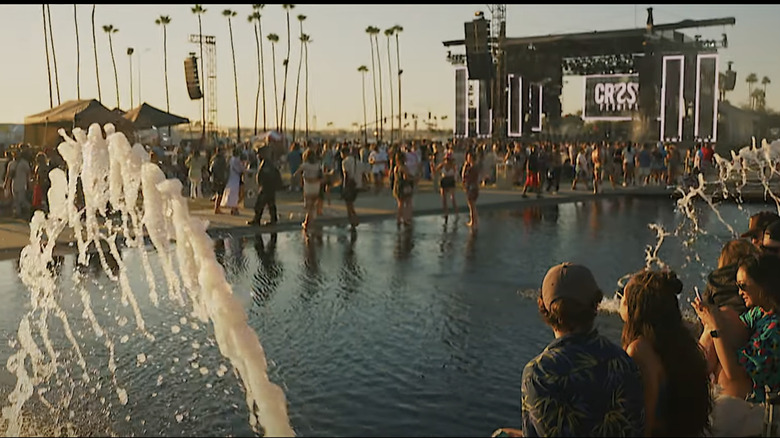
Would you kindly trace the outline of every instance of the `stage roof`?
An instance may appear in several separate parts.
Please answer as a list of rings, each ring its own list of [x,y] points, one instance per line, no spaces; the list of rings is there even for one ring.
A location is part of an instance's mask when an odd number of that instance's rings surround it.
[[[523,50],[532,47],[539,52],[555,52],[565,57],[610,55],[623,53],[627,54],[641,52],[646,38],[653,40],[657,49],[678,48],[683,44],[695,41],[676,29],[699,27],[718,24],[725,25],[732,25],[736,23],[734,18],[706,20],[685,20],[675,23],[654,25],[652,36],[645,27],[628,29],[541,35],[526,37],[505,38],[504,48],[509,52],[516,50]],[[445,47],[461,46],[465,45],[465,40],[451,40],[442,42]]]

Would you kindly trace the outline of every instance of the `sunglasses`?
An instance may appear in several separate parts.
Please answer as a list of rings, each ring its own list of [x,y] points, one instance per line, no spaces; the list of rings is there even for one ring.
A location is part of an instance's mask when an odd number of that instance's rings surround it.
[[[743,291],[747,291],[747,284],[744,282],[736,282],[737,287],[741,290]]]
[[[625,292],[625,289],[623,288],[619,288],[621,289],[616,290],[615,295],[618,300],[622,300],[624,296]]]

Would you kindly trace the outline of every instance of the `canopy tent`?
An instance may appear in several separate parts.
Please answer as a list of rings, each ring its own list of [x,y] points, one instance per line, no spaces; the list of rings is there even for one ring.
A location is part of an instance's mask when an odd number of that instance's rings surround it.
[[[123,115],[124,118],[132,122],[136,129],[150,129],[153,127],[162,127],[171,126],[188,123],[190,122],[188,118],[183,117],[172,114],[156,108],[146,103],[143,103],[139,106],[130,110]]]
[[[58,133],[59,128],[64,128],[69,134],[75,126],[87,130],[91,124],[96,123],[103,127],[107,122],[115,125],[117,131],[125,133],[131,141],[134,129],[131,122],[113,112],[94,99],[87,100],[71,100],[51,109],[25,117],[24,141],[35,146],[41,146],[45,148],[58,146],[62,139]]]

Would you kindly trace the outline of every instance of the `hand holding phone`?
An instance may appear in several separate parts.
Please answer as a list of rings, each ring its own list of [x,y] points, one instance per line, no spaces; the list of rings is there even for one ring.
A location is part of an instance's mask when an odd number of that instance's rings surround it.
[[[703,302],[702,297],[699,291],[698,287],[694,286],[694,290],[696,298],[700,301],[698,302]]]

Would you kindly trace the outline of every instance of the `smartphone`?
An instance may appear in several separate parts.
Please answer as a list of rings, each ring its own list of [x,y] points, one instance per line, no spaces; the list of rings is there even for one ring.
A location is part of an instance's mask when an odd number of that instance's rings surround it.
[[[694,290],[695,292],[696,298],[698,298],[700,302],[703,302],[702,297],[699,291],[698,287],[694,286]]]

